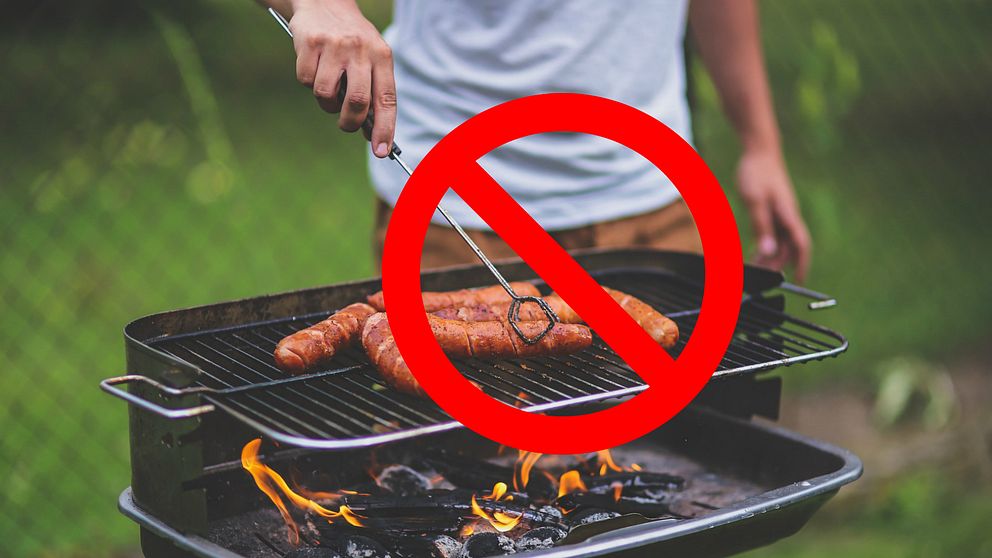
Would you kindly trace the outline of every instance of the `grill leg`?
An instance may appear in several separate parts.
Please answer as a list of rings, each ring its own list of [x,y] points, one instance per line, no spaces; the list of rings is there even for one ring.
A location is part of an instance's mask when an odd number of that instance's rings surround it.
[[[142,552],[145,558],[196,558],[196,555],[178,548],[168,540],[142,527],[140,530],[140,540]]]

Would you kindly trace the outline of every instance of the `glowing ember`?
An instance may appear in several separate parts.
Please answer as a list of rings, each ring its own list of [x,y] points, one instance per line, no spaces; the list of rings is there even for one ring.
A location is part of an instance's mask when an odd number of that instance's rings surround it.
[[[363,517],[355,513],[346,505],[341,505],[336,512],[326,508],[292,490],[282,476],[266,465],[260,462],[257,458],[261,442],[260,438],[251,441],[243,447],[241,459],[243,468],[249,472],[255,481],[257,486],[270,498],[280,511],[289,531],[289,540],[294,545],[299,545],[299,532],[298,527],[290,515],[280,495],[279,491],[294,505],[300,509],[307,510],[327,519],[330,524],[335,519],[343,519],[348,523],[357,527],[363,527],[362,521]],[[324,497],[322,499],[336,499],[341,497],[337,494],[316,492],[309,494]]]
[[[582,480],[580,473],[576,470],[570,470],[561,475],[559,482],[558,498],[559,498],[569,493],[578,491],[583,492],[587,491],[587,487]]]
[[[610,484],[613,491],[614,499],[617,503],[620,500],[622,492],[623,486],[622,482],[617,481]]]

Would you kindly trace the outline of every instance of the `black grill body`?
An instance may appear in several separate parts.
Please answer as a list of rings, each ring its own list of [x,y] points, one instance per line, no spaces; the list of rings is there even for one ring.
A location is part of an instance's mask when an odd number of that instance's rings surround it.
[[[344,357],[327,369],[304,377],[289,378],[271,365],[271,352],[277,339],[381,288],[378,280],[369,280],[158,314],[134,321],[125,328],[128,371],[177,389],[171,397],[146,382],[129,385],[130,396],[168,410],[197,409],[214,411],[174,420],[138,407],[130,409],[132,487],[121,498],[121,510],[141,524],[146,555],[174,555],[177,547],[197,555],[232,555],[210,541],[211,524],[264,506],[237,462],[241,446],[259,433],[286,446],[273,460],[314,459],[332,468],[368,455],[370,446],[402,447],[406,443],[467,444],[472,436],[432,403],[382,389],[373,371],[357,351]],[[783,313],[784,298],[766,294],[783,282],[780,274],[748,267],[737,335],[713,380],[687,411],[645,439],[660,450],[685,456],[711,471],[727,471],[764,489],[696,519],[656,521],[632,525],[614,519],[601,525],[608,530],[583,542],[540,553],[549,556],[597,555],[663,544],[670,552],[693,548],[692,555],[724,555],[770,542],[796,531],[824,500],[861,473],[858,458],[840,449],[747,420],[754,414],[775,417],[778,405],[779,379],[758,377],[757,372],[841,353],[848,345],[841,335]],[[455,361],[456,366],[496,399],[536,410],[561,412],[633,395],[646,387],[622,361],[597,339],[592,348],[577,355],[507,362]],[[678,322],[683,338],[672,352],[676,357],[692,331],[702,294],[703,263],[699,256],[639,249],[574,253],[579,263],[604,284],[636,295]],[[466,266],[422,274],[424,290],[447,290],[488,284],[492,278],[482,266]],[[500,269],[509,280],[530,280],[534,275],[523,263],[501,263]]]

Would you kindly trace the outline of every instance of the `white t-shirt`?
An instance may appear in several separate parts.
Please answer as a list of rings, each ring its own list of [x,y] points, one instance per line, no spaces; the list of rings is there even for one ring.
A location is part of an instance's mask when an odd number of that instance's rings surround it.
[[[395,0],[394,22],[384,34],[394,53],[398,103],[396,138],[406,160],[414,166],[450,130],[481,111],[511,99],[545,92],[575,92],[602,96],[634,106],[655,117],[691,142],[690,120],[686,97],[683,41],[688,0]],[[543,134],[517,139],[487,154],[479,162],[546,230],[562,230],[643,213],[668,205],[680,196],[661,172],[639,154],[609,140],[585,134]],[[395,162],[370,158],[371,179],[379,196],[393,205],[408,178]],[[487,225],[450,190],[441,203],[465,228],[488,229]],[[435,222],[445,222],[435,213]]]

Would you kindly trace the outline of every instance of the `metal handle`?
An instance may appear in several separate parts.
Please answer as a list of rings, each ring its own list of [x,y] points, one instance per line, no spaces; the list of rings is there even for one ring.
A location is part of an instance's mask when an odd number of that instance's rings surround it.
[[[457,222],[439,203],[437,210],[459,235],[496,279],[512,300],[508,313],[508,320],[517,335],[527,344],[533,344],[538,342],[547,335],[560,319],[551,307],[542,299],[538,297],[518,295],[490,260]],[[527,302],[537,303],[548,318],[548,325],[542,332],[532,337],[526,336],[518,326],[520,306]],[[412,176],[413,170],[400,156],[403,152],[394,141],[388,157],[398,163],[408,176]],[[292,39],[293,34],[286,19],[278,12],[271,7],[267,10]],[[343,105],[345,93],[347,75],[342,75],[338,91],[338,99]],[[370,133],[374,120],[371,108],[362,127]]]
[[[155,388],[161,393],[170,397],[175,397],[198,393],[209,393],[215,391],[209,388],[202,387],[181,389],[172,388],[142,375],[126,375],[106,379],[100,382],[101,389],[109,394],[124,400],[141,408],[169,419],[177,419],[195,417],[214,411],[215,407],[211,403],[182,409],[169,409],[114,386],[136,382],[145,383]]]
[[[793,284],[789,282],[782,282],[778,288],[814,300],[807,305],[810,310],[817,310],[835,306],[837,303],[836,299],[826,294]]]

